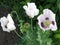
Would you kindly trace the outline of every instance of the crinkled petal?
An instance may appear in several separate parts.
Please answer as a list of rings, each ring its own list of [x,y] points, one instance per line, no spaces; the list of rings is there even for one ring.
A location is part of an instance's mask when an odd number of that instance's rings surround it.
[[[49,9],[44,9],[43,12],[45,14],[55,14]]]
[[[48,17],[51,22],[52,20],[55,21],[55,15],[52,11],[48,9],[44,9],[43,12],[44,17],[47,18]]]
[[[39,10],[37,9],[34,10],[34,15],[38,15],[39,14]]]
[[[39,22],[44,22],[45,20],[45,18],[43,14],[42,14],[37,17],[37,18]]]
[[[37,17],[38,21],[38,24],[40,28],[41,28],[44,32],[46,28],[44,28],[45,26],[44,25],[44,16],[42,14]],[[41,24],[42,22],[43,24]]]
[[[9,29],[11,31],[16,29],[15,25],[14,24],[8,23],[7,25],[7,29]]]
[[[56,31],[57,29],[57,25],[55,21],[55,25],[51,24],[50,27],[50,28],[52,31]]]
[[[26,13],[29,17],[33,18],[34,16],[34,11],[32,10],[27,10]]]
[[[8,21],[8,19],[6,17],[2,17],[0,20],[1,24],[2,27],[6,25],[7,25]]]
[[[3,29],[2,27],[3,31],[9,32],[11,31],[6,28],[4,26]]]
[[[28,7],[28,8],[33,9],[37,8],[36,7],[35,3],[27,3]]]
[[[25,5],[23,7],[26,11],[28,7]]]
[[[10,21],[8,22],[14,24],[14,22],[10,14],[8,14],[7,19]]]

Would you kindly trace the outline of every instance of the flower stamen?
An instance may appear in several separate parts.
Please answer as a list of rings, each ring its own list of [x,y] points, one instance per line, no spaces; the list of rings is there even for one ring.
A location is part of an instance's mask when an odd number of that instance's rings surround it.
[[[52,23],[48,20],[46,20],[45,23],[46,26],[48,26]]]

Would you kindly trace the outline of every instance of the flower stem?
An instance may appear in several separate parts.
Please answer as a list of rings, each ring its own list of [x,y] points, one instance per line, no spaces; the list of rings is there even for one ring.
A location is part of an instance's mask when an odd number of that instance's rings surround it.
[[[31,17],[31,30],[33,31],[32,19]]]
[[[18,15],[16,11],[12,11],[11,14],[15,13],[18,20],[19,21],[20,20]],[[18,33],[15,29],[14,31],[17,35],[19,37],[22,39],[23,39]]]
[[[12,11],[11,14],[15,13],[18,20],[19,21],[20,20],[18,15],[16,11]]]
[[[19,37],[22,39],[23,39],[18,33],[15,29],[14,31],[17,35]]]

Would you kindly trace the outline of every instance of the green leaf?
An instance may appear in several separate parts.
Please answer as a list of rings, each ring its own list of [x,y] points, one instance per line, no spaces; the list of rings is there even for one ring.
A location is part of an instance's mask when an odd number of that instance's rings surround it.
[[[60,34],[55,34],[54,37],[56,38],[60,38]]]

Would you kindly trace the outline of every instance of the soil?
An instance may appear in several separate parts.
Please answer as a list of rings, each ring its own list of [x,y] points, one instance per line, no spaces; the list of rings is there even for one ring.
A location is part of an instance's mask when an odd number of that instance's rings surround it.
[[[17,42],[19,38],[18,37],[15,33],[14,31],[9,32],[11,33],[5,32],[3,31],[0,25],[0,45],[13,45]],[[0,6],[0,18],[4,16],[8,16],[6,15],[11,12],[11,9],[5,9],[5,8]]]

